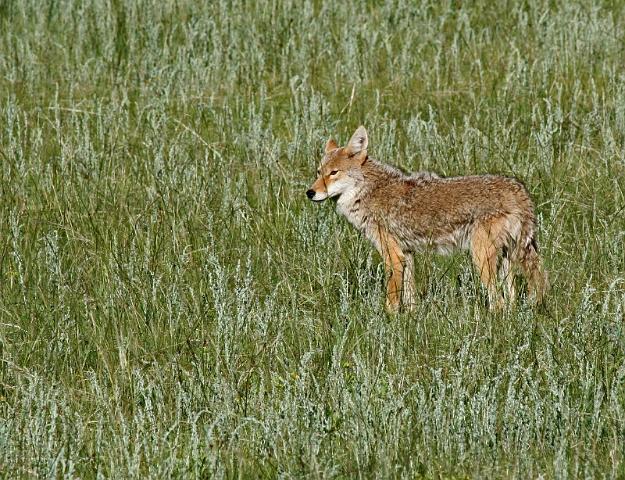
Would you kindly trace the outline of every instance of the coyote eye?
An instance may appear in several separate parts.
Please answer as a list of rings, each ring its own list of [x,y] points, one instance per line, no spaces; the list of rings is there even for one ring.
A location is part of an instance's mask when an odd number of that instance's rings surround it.
[[[317,175],[321,175],[319,174],[321,173],[319,169],[317,171]]]
[[[333,176],[337,174],[339,172],[336,170],[334,170],[330,172],[330,176]]]

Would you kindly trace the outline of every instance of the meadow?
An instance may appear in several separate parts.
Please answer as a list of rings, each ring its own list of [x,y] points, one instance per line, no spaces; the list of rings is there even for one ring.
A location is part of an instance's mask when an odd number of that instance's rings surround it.
[[[624,478],[625,468],[625,3],[620,1],[343,1],[47,0],[5,0],[0,2],[0,472],[2,478]],[[528,185],[539,217],[538,241],[553,286],[542,309],[522,299],[516,310],[489,313],[485,293],[466,253],[443,258],[426,252],[415,258],[419,304],[415,312],[389,316],[384,309],[384,273],[379,255],[328,203],[314,204],[305,197],[329,136],[344,144],[360,123],[368,127],[371,156],[407,170],[430,170],[444,176],[487,172],[515,176]]]

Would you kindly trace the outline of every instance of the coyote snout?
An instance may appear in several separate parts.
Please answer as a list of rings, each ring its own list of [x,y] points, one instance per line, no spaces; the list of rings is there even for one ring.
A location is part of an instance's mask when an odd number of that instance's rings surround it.
[[[507,299],[511,304],[517,298],[513,279],[518,272],[527,278],[530,293],[539,302],[547,287],[547,280],[538,253],[535,235],[536,225],[532,202],[525,187],[516,179],[494,175],[483,175],[442,178],[432,173],[422,171],[408,176],[396,168],[380,163],[367,155],[368,137],[366,130],[361,125],[345,147],[339,147],[333,139],[327,142],[323,159],[317,171],[317,178],[305,195],[310,199],[318,202],[337,196],[337,210],[342,214],[372,242],[383,258],[388,276],[386,302],[388,310],[395,312],[403,305],[412,308],[416,301],[413,272],[413,253],[428,247],[447,254],[455,249],[470,249],[473,261],[488,292],[490,309],[503,307],[504,298],[497,290],[498,279],[503,285]]]

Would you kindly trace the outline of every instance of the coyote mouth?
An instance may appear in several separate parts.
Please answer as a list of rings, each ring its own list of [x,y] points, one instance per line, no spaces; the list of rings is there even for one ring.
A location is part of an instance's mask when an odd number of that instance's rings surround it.
[[[328,196],[327,195],[322,197],[323,198],[316,198],[318,194],[319,193],[314,190],[310,189],[306,192],[307,198],[314,202],[321,202],[328,198]]]

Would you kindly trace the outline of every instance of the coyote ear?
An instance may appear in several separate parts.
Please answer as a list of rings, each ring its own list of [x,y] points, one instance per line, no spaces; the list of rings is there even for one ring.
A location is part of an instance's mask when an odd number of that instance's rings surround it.
[[[363,126],[359,126],[358,128],[352,136],[348,144],[347,149],[350,154],[354,155],[359,153],[362,151],[367,149],[368,143],[368,136],[366,131]]]
[[[325,147],[325,153],[329,153],[329,152],[338,148],[338,146],[334,139],[329,139]]]

